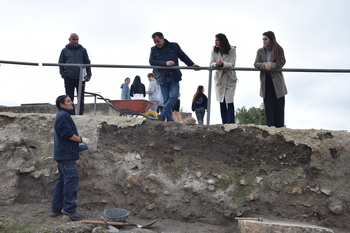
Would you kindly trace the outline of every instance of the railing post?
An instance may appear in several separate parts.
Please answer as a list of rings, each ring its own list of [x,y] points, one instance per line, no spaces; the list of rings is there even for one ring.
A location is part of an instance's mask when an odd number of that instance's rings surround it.
[[[210,69],[209,70],[208,90],[208,94],[207,111],[207,123],[205,124],[210,125],[210,120],[211,100],[212,78],[212,71],[214,70]]]
[[[80,114],[80,110],[81,96],[82,88],[83,70],[83,66],[79,66],[80,70],[79,75],[79,84],[77,96],[78,101],[77,102],[76,115],[80,115],[79,112]]]

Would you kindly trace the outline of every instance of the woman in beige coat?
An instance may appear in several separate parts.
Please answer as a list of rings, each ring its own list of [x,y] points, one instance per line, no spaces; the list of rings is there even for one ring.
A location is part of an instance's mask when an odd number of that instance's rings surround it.
[[[254,65],[257,69],[261,70],[260,75],[260,95],[264,101],[265,114],[266,118],[267,126],[284,127],[284,121],[285,95],[287,94],[287,90],[285,82],[283,75],[281,71],[274,71],[282,68],[286,61],[283,49],[277,42],[274,34],[271,30],[267,32],[263,33],[263,47],[258,50],[256,58]]]
[[[234,97],[236,86],[237,81],[236,72],[233,70],[228,70],[222,69],[218,71],[217,69],[214,77],[216,93],[216,100],[220,102],[220,108],[222,123],[225,124],[235,123],[234,108]],[[220,33],[215,36],[215,45],[212,51],[211,56],[210,66],[213,67],[230,68],[235,66],[236,56],[236,47],[234,46],[231,47],[227,38],[224,34]]]

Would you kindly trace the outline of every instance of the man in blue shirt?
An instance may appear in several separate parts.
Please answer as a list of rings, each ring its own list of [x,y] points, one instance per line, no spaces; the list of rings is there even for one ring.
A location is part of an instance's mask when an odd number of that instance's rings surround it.
[[[181,49],[177,43],[167,41],[161,32],[155,32],[152,36],[155,46],[152,47],[150,55],[149,62],[151,66],[179,66],[178,59],[182,61],[188,66],[193,66],[198,67]],[[155,72],[155,78],[157,82],[160,86],[163,98],[164,108],[158,116],[158,120],[165,121],[166,118],[168,122],[173,121],[172,114],[172,108],[176,102],[178,98],[179,94],[179,81],[181,81],[182,74],[179,69],[156,69]]]
[[[83,142],[82,138],[79,135],[75,124],[71,116],[71,110],[73,110],[73,103],[68,95],[61,95],[56,100],[56,106],[58,110],[54,123],[54,160],[57,161],[59,176],[55,184],[52,202],[52,211],[50,215],[52,218],[62,214],[68,215],[74,221],[82,219],[82,215],[76,212],[76,202],[78,189],[79,177],[76,161],[79,159],[79,143]]]

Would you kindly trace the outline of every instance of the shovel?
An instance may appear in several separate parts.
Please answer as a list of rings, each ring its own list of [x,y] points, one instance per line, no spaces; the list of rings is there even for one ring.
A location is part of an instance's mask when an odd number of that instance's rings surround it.
[[[82,223],[91,224],[105,224],[119,226],[134,226],[138,228],[148,228],[158,221],[160,219],[157,219],[145,225],[141,225],[133,223],[116,222],[108,222],[106,223],[102,221],[98,221],[86,220],[81,221]]]
[[[110,232],[119,232],[119,229],[116,228],[112,226],[109,226],[108,223],[105,218],[101,216],[102,217],[100,217],[102,221],[103,219],[103,221],[106,225],[107,227],[107,231]]]

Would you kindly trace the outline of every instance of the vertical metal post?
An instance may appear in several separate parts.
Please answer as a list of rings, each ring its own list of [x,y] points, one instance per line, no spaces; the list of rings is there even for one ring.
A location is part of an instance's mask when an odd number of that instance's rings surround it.
[[[96,103],[97,95],[94,95],[94,117],[96,114]]]
[[[79,84],[77,96],[78,101],[77,102],[76,115],[79,115],[80,111],[81,94],[82,90],[82,83],[83,67],[81,66],[79,66],[80,70],[79,75]]]
[[[212,71],[214,70],[210,69],[209,70],[208,90],[208,95],[207,112],[207,123],[205,124],[210,125],[210,120],[211,104],[211,97],[212,81]]]

